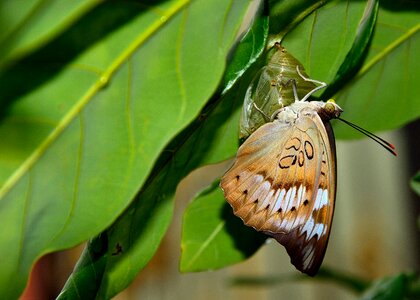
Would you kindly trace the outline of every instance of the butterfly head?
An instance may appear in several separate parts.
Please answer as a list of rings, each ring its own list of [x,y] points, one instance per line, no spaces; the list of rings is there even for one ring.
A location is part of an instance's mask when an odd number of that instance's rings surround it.
[[[331,119],[340,117],[341,112],[343,112],[343,111],[340,106],[338,106],[332,98],[325,103],[324,102],[320,112],[319,113],[322,119],[330,120]]]

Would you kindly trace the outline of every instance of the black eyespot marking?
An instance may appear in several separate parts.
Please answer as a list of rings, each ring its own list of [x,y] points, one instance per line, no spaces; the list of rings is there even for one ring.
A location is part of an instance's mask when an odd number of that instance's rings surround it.
[[[303,203],[305,206],[308,205],[309,201],[307,198]]]
[[[247,189],[243,191],[243,194],[246,194],[244,195],[248,194],[248,190]]]
[[[258,203],[258,199],[259,198],[255,199],[253,203],[256,204]]]
[[[323,176],[325,176],[326,175],[324,171],[322,171],[319,173]]]
[[[276,211],[279,213],[283,212],[282,211],[282,208],[280,208]]]
[[[285,149],[288,150],[292,148],[296,150],[297,152],[301,146],[301,142],[299,138],[295,137],[293,138],[289,141],[287,143],[285,146]]]
[[[279,166],[282,169],[288,168],[296,163],[297,157],[296,155],[287,155],[280,159]]]
[[[265,208],[265,210],[268,210],[270,206],[270,204],[268,204]]]
[[[307,158],[310,159],[312,159],[314,155],[313,147],[311,143],[309,141],[305,141],[304,146],[305,153]]]
[[[295,206],[294,205],[291,209],[292,212],[296,210]]]
[[[236,175],[236,178],[239,182],[240,176],[240,175]]]
[[[298,154],[298,164],[301,168],[304,164],[304,155],[302,151],[301,150]]]

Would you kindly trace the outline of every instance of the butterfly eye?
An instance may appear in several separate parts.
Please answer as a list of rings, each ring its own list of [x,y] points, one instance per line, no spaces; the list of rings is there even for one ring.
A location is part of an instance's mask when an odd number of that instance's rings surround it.
[[[324,107],[324,110],[327,115],[333,115],[336,109],[335,110],[335,105],[331,102],[327,102]]]

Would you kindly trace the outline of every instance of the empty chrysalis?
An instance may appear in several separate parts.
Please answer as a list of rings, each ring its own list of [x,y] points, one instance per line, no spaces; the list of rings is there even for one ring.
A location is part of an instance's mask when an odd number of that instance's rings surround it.
[[[316,87],[313,82],[304,80],[296,71],[297,65],[303,76],[308,77],[301,63],[289,53],[278,43],[269,52],[267,65],[260,69],[254,77],[246,92],[240,123],[240,139],[244,140],[258,128],[269,121],[265,116],[270,116],[284,106],[287,106],[294,102],[293,82],[296,89],[297,96],[301,99]]]

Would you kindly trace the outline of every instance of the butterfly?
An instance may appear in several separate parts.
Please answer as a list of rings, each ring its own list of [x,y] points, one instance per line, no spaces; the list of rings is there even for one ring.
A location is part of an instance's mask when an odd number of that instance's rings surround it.
[[[239,148],[234,164],[221,180],[221,187],[227,200],[233,208],[234,214],[241,218],[245,224],[269,235],[285,246],[293,264],[301,271],[313,276],[317,273],[325,254],[333,218],[336,189],[336,158],[333,132],[328,121],[340,114],[342,110],[337,104],[330,102],[306,102],[298,101],[281,109],[272,121],[260,127]]]
[[[285,247],[293,264],[298,270],[311,276],[316,275],[324,258],[331,230],[336,196],[337,177],[336,172],[336,154],[334,134],[329,120],[337,118],[370,137],[396,156],[393,146],[370,132],[339,117],[343,110],[333,101],[306,101],[312,93],[327,84],[307,78],[300,73],[298,64],[295,71],[305,80],[320,84],[301,99],[297,95],[296,81],[291,83],[294,96],[294,102],[275,111],[269,122],[261,126],[252,133],[239,148],[234,163],[221,179],[220,186],[228,203],[232,206],[234,214],[242,219],[245,224],[272,237]],[[256,108],[261,114],[265,114],[264,109]]]
[[[296,71],[297,66],[303,76],[308,77],[301,63],[295,58],[283,47],[277,42],[268,54],[269,58],[267,64],[256,73],[245,94],[244,103],[240,123],[240,139],[244,140],[259,127],[268,121],[265,115],[271,116],[277,110],[294,102],[294,92],[292,88],[292,84],[295,86],[298,97],[303,97],[316,87],[313,82],[303,80]],[[263,110],[265,114],[261,114],[258,109]]]

